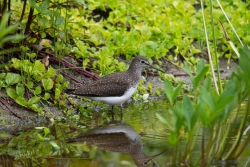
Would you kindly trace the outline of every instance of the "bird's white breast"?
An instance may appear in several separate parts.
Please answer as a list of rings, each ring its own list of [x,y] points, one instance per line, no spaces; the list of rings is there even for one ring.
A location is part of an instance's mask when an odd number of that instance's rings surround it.
[[[139,83],[130,88],[121,96],[101,97],[87,97],[93,100],[100,101],[107,104],[112,105],[122,105],[122,104],[130,99],[136,90],[138,86]]]

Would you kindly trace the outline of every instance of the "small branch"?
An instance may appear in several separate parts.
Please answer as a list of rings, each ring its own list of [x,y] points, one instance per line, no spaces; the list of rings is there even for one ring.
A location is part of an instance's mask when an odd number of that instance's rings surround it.
[[[19,21],[21,22],[23,18],[25,12],[27,0],[24,0],[23,5],[21,16]]]
[[[0,99],[0,103],[1,103],[9,110],[11,114],[18,118],[22,120],[24,120],[24,118],[20,116],[11,109],[8,104],[7,105],[1,97]]]
[[[31,7],[29,12],[28,21],[27,21],[25,30],[24,35],[28,35],[29,33],[30,28],[33,18],[34,8]]]
[[[63,72],[59,72],[64,76],[65,76],[78,83],[81,83],[82,85],[82,81],[80,81],[74,78],[67,74]]]
[[[54,62],[55,63],[60,64],[60,62],[62,62],[62,64],[66,67],[71,68],[75,71],[86,76],[91,78],[95,80],[99,79],[100,78],[87,71],[81,68],[79,68],[75,66],[67,61],[62,59],[61,61],[57,59],[53,57],[55,56],[54,55],[50,53],[43,51],[39,51],[39,53],[45,54],[50,56],[49,59],[50,62]],[[44,56],[37,56],[40,58],[44,58]]]

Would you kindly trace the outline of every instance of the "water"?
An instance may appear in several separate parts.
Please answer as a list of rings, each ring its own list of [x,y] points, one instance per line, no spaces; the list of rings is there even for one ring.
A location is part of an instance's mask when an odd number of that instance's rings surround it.
[[[45,128],[35,128],[20,135],[12,140],[7,146],[4,143],[1,147],[2,155],[0,159],[0,167],[11,166],[20,166],[65,167],[86,167],[90,166],[107,167],[123,167],[144,166],[148,164],[156,166],[172,166],[171,162],[173,154],[173,147],[167,143],[169,133],[164,125],[156,118],[155,113],[158,113],[167,118],[171,117],[167,111],[169,107],[167,103],[163,100],[154,100],[149,102],[138,103],[130,104],[124,111],[124,115],[122,121],[120,121],[118,108],[116,108],[116,116],[115,121],[108,121],[104,119],[97,119],[90,121],[81,120],[77,122],[73,120],[66,120],[66,123],[60,123],[49,126],[50,132]],[[237,162],[237,166],[242,167],[250,167],[250,147],[248,146],[240,157]],[[199,136],[192,155],[193,159],[197,160],[201,153],[201,136]],[[153,159],[151,157],[163,152],[165,152]],[[71,138],[80,134],[80,138]],[[180,164],[175,166],[182,166]]]

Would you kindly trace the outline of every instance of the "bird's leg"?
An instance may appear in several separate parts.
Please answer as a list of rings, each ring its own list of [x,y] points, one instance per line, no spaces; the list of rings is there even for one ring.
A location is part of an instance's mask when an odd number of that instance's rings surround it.
[[[120,105],[121,117],[120,116],[122,122],[123,114],[123,110],[122,106],[123,108],[122,104]]]
[[[112,120],[114,120],[114,106],[112,104],[111,109]]]

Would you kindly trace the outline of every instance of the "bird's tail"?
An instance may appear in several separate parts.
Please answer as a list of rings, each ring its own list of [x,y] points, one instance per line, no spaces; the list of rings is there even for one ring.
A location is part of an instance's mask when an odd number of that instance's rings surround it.
[[[63,92],[69,95],[76,95],[75,92],[76,89],[67,89]]]

